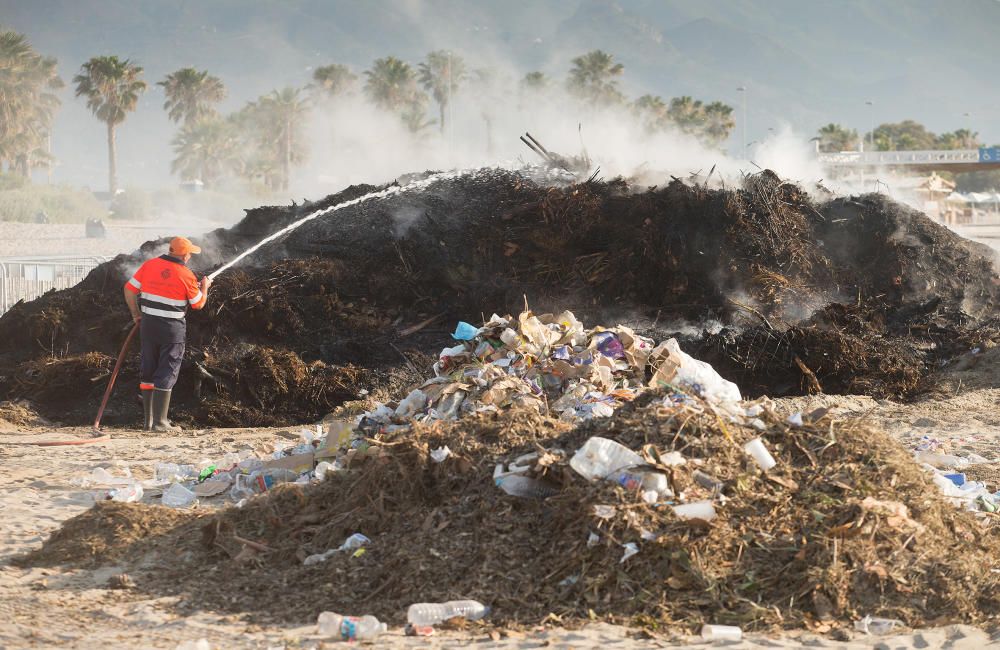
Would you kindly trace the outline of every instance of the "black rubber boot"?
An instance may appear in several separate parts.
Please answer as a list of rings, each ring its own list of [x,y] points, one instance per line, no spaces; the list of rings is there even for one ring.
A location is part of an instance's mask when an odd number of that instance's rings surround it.
[[[153,399],[153,390],[142,390],[141,392],[143,405],[144,421],[143,431],[147,432],[152,431],[153,423],[153,409],[152,405]]]
[[[182,430],[181,428],[171,424],[168,418],[168,414],[171,396],[171,390],[153,389],[152,406],[153,423],[152,430],[156,432],[178,432]]]

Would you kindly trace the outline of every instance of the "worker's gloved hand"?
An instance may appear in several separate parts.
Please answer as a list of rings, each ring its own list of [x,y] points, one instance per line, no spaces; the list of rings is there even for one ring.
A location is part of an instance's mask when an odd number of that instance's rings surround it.
[[[212,283],[212,279],[205,275],[201,280],[201,290],[203,293],[207,293]]]

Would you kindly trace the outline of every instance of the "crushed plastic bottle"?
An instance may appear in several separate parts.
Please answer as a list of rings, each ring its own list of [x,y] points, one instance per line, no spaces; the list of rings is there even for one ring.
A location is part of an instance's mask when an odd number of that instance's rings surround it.
[[[473,621],[483,619],[488,613],[490,609],[478,601],[470,600],[459,600],[442,603],[417,603],[410,606],[407,612],[407,619],[410,624],[417,627],[432,626],[456,617],[460,617]]]
[[[197,495],[180,483],[175,483],[162,493],[162,505],[175,508],[185,508],[194,503],[197,499]]]
[[[140,484],[133,482],[132,484],[108,491],[108,496],[112,501],[121,502],[137,502],[141,500],[143,495],[143,489]]]
[[[968,459],[952,455],[937,453],[930,451],[920,451],[915,454],[915,460],[919,463],[924,463],[940,469],[959,469],[967,467],[970,463]]]
[[[607,478],[615,472],[626,468],[644,464],[643,458],[627,447],[609,439],[594,436],[588,439],[584,444],[574,455],[570,461],[571,468],[589,480],[594,480]]]
[[[336,638],[345,641],[350,641],[372,639],[387,631],[387,625],[379,621],[376,617],[369,615],[358,617],[341,615],[333,612],[326,611],[319,614],[317,622],[317,630],[320,635]]]
[[[892,631],[897,627],[905,627],[904,623],[896,619],[890,619],[871,617],[869,614],[862,619],[854,622],[854,626],[857,631],[867,634],[876,635],[885,635]]]
[[[157,481],[179,482],[192,478],[197,477],[198,473],[193,465],[181,465],[174,463],[157,463],[154,468],[154,476]]]
[[[279,483],[294,482],[299,478],[299,474],[291,470],[285,469],[259,469],[248,475],[241,474],[236,477],[236,481],[230,493],[234,501],[261,493],[271,489]]]
[[[119,477],[113,476],[108,470],[102,467],[96,467],[89,474],[83,477],[71,480],[71,484],[84,488],[88,488],[96,486],[122,486],[131,484],[134,480],[127,466],[124,470],[124,477]]]
[[[621,470],[608,477],[629,491],[654,492],[659,496],[664,497],[674,496],[670,488],[667,477],[663,473],[646,471],[642,472]]]

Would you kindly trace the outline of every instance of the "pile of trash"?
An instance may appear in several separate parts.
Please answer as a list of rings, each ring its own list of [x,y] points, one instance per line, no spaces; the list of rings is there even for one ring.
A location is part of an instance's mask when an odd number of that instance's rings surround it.
[[[612,415],[616,408],[635,399],[646,389],[676,385],[723,407],[734,407],[741,399],[739,387],[719,376],[712,367],[685,354],[674,338],[659,344],[623,325],[586,329],[572,312],[537,315],[525,310],[516,319],[495,315],[480,328],[460,321],[452,337],[458,344],[442,349],[433,368],[435,375],[392,406],[383,404],[361,416],[359,430],[370,433],[408,427],[409,423],[456,418],[474,413],[497,412],[514,406],[571,422]]]
[[[766,399],[744,402],[706,366],[620,327],[586,329],[570,314],[538,317],[527,311],[515,319],[493,317],[481,327],[460,325],[455,334],[462,342],[436,361],[436,375],[417,401],[412,391],[392,406],[388,424],[365,414],[355,422],[327,422],[320,433],[236,476],[229,492],[248,486],[253,495],[234,494],[242,506],[211,511],[167,509],[144,504],[104,501],[64,525],[41,549],[20,559],[21,564],[82,561],[80,547],[89,549],[85,562],[124,562],[141,593],[179,596],[187,606],[254,614],[263,621],[316,622],[336,635],[359,625],[377,635],[386,624],[401,624],[409,606],[474,600],[490,611],[487,622],[506,624],[595,619],[708,630],[708,635],[775,627],[804,627],[818,632],[952,621],[976,622],[1000,615],[1000,540],[978,520],[990,514],[957,508],[929,488],[933,479],[889,436],[821,409],[786,417]],[[601,403],[621,390],[629,390],[607,417],[580,406]],[[564,411],[551,406],[582,384],[585,388]],[[450,415],[441,403],[459,391],[467,394]],[[428,396],[428,388],[460,384],[469,388]],[[500,383],[505,398],[486,403],[482,397]],[[190,483],[197,468],[166,472]],[[263,464],[275,461],[297,466],[286,470]],[[116,535],[122,531],[143,530],[146,535]]]

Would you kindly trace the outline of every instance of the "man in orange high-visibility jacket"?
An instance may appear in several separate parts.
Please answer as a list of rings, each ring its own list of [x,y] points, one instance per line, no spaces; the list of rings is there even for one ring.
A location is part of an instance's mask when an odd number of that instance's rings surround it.
[[[145,431],[167,432],[181,430],[169,423],[168,414],[172,389],[178,377],[185,349],[186,329],[185,315],[188,305],[193,309],[201,309],[206,303],[211,280],[206,276],[199,282],[194,274],[186,265],[192,255],[200,253],[201,249],[184,237],[175,237],[171,242],[168,254],[145,261],[124,286],[124,297],[135,322],[140,324],[141,352],[140,389],[143,401]]]

